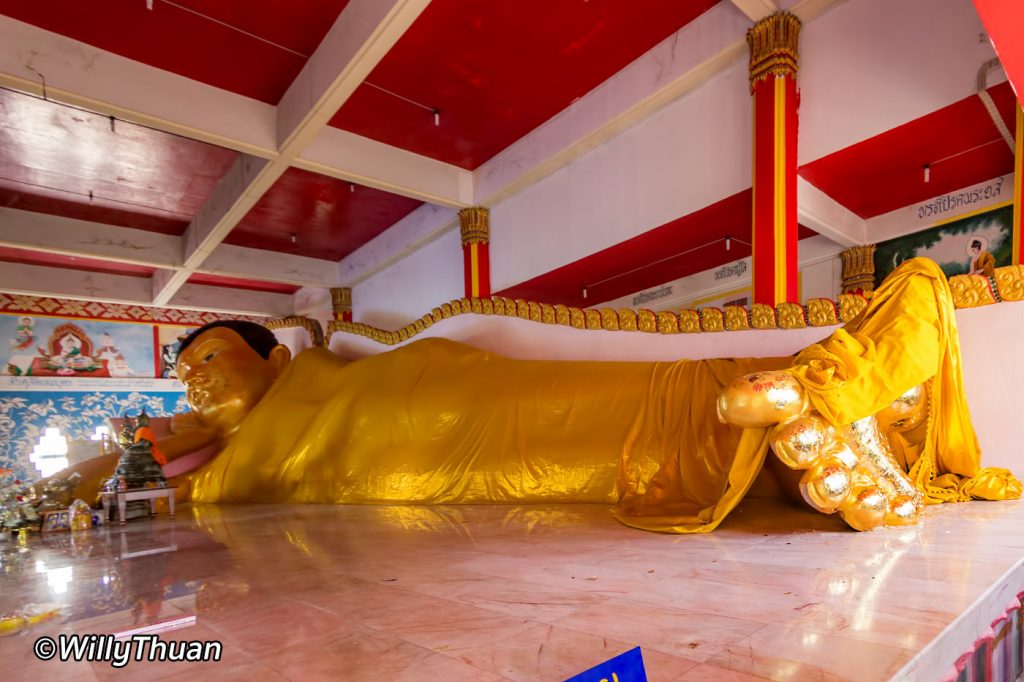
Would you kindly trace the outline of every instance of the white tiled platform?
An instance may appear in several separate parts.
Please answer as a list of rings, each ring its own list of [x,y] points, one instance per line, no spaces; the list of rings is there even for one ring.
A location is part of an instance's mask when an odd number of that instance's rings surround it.
[[[91,535],[33,537],[23,549],[16,541],[0,541],[0,613],[30,602],[59,602],[61,617],[0,641],[0,680],[146,679],[561,680],[639,644],[650,680],[786,679],[809,680],[937,679],[1024,587],[1024,503],[978,503],[929,508],[920,526],[856,534],[837,520],[768,500],[748,500],[716,533],[690,536],[659,535],[625,528],[598,506],[527,507],[505,506],[441,507],[228,506],[184,510],[174,522],[164,517],[93,531]],[[117,671],[107,663],[39,662],[32,655],[32,643],[42,634],[119,632],[151,622],[194,617],[193,625],[160,635],[165,639],[219,640],[225,645],[220,663],[132,663]]]

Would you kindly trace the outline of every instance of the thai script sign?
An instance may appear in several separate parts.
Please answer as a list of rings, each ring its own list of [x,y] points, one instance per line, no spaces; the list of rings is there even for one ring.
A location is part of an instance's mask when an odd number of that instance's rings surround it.
[[[644,292],[633,297],[632,301],[634,306],[637,306],[644,303],[671,295],[673,291],[673,286],[667,285],[654,290]]]
[[[968,208],[999,197],[1001,193],[1005,179],[1000,177],[987,184],[972,187],[965,190],[954,192],[934,198],[920,205],[917,210],[917,216],[922,219],[961,209]]]
[[[745,260],[740,260],[735,263],[724,266],[715,272],[714,276],[715,280],[725,279],[733,276],[740,277],[747,271],[748,267]]]
[[[183,386],[175,379],[134,378],[85,378],[71,377],[0,376],[0,392],[13,391],[104,392],[131,391],[150,393],[180,393],[184,391]]]

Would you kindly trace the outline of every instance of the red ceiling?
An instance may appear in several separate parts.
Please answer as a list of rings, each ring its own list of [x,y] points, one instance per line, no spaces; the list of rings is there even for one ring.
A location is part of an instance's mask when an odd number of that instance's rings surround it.
[[[807,180],[861,217],[866,219],[1012,172],[1014,159],[1012,151],[1004,141],[979,98],[971,96],[942,109],[805,165],[799,171]],[[1014,129],[1014,95],[1007,81],[988,89],[1011,133]],[[925,184],[923,167],[930,163],[930,181]]]
[[[293,294],[301,287],[283,283],[252,280],[201,273],[196,273],[189,277],[188,282],[194,284],[209,285],[237,289],[275,293]]]
[[[290,167],[224,241],[232,244],[335,261],[339,260],[379,234],[423,203],[419,201]]]
[[[363,83],[331,122],[333,126],[472,170],[597,86],[715,4],[716,0],[434,0],[368,77],[368,82],[441,112],[440,126],[435,128],[431,112]]]
[[[139,277],[151,277],[156,270],[150,267],[79,257],[33,251],[0,246],[0,262],[57,267],[65,269]]]
[[[282,0],[175,0],[174,4],[155,0],[150,11],[145,0],[104,0],[101,4],[79,0],[0,0],[0,13],[122,56],[214,86],[272,104],[276,104],[324,37],[348,0],[303,0],[299,3]]]
[[[752,191],[748,189],[702,209],[540,276],[501,291],[496,295],[583,307],[592,306],[750,256],[751,248],[736,239],[751,242],[752,208]],[[800,239],[815,235],[813,231],[801,225],[799,235]],[[729,250],[721,238],[733,237]],[[582,297],[584,287],[588,290],[587,298]]]
[[[235,159],[236,152],[121,121],[111,122],[111,118],[0,88],[0,205],[170,234],[181,234]]]

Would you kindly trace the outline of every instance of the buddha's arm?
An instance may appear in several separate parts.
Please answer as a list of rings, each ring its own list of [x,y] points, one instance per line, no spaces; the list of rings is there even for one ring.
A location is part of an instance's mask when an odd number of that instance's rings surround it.
[[[103,483],[112,476],[117,465],[120,455],[116,453],[93,458],[67,468],[55,476],[64,479],[77,472],[81,477],[74,489],[74,497],[90,503],[95,499]],[[162,439],[159,444],[169,462],[183,456],[201,449],[216,442],[217,436],[214,431],[199,427],[186,429]]]

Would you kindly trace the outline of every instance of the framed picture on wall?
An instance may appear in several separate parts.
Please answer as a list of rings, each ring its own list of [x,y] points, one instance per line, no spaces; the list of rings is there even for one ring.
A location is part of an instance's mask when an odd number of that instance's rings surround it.
[[[965,274],[979,274],[990,277],[995,268],[1011,264],[1013,205],[1004,205],[978,214],[961,217],[930,228],[878,244],[874,253],[876,286],[903,261],[916,257],[927,257],[938,263],[947,277]]]

